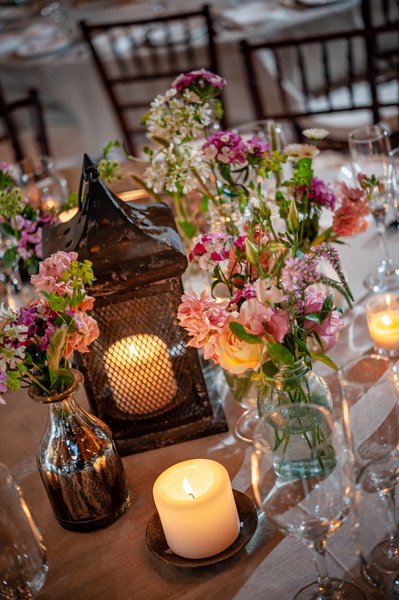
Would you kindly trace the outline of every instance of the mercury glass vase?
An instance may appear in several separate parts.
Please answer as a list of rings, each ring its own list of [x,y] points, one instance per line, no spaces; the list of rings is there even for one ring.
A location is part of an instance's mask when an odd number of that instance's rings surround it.
[[[60,525],[67,529],[84,532],[108,526],[121,516],[130,505],[131,499],[125,472],[110,430],[107,425],[81,408],[76,401],[75,394],[83,382],[83,375],[78,371],[73,369],[74,382],[65,392],[49,396],[43,396],[37,393],[37,388],[30,387],[29,394],[36,401],[49,406],[49,412],[47,426],[37,451],[37,465],[55,516]]]
[[[332,412],[332,397],[328,386],[324,379],[317,374],[301,359],[292,366],[284,365],[275,375],[273,379],[259,386],[258,391],[258,411],[261,422],[265,422],[269,431],[272,422],[274,434],[273,440],[267,440],[272,446],[275,453],[280,455],[278,463],[274,465],[275,471],[278,476],[286,477],[288,473],[300,477],[318,476],[323,471],[334,468],[335,462],[332,448],[328,440],[324,438],[324,434],[318,423],[311,419],[306,411],[306,406],[314,404],[322,406]],[[292,405],[292,414],[286,416],[290,423],[290,428],[285,427],[280,430],[274,415],[275,408],[283,405]]]

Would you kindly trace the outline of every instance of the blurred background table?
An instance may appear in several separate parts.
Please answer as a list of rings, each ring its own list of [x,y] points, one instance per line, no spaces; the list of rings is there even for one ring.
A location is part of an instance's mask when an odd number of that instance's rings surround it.
[[[81,18],[94,23],[151,17],[151,3],[142,1],[108,3],[100,0],[72,5],[66,1],[64,9],[73,37],[63,45],[46,41],[49,16],[32,19],[28,12],[29,2],[21,6],[25,11],[20,18],[4,18],[10,9],[0,7],[0,22],[4,24],[0,31],[0,84],[7,93],[8,100],[18,97],[30,87],[38,88],[44,104],[52,152],[61,167],[75,165],[77,158],[86,151],[97,158],[106,142],[121,135],[118,125],[102,84],[98,77],[87,47],[80,39],[77,24]],[[225,98],[229,126],[254,119],[239,50],[239,40],[245,37],[266,36],[272,40],[288,35],[301,37],[322,31],[326,32],[361,27],[360,0],[342,0],[318,6],[306,6],[299,3],[274,0],[233,3],[226,0],[217,0],[211,3],[217,30],[217,48],[220,64],[220,72],[228,81]],[[166,0],[167,14],[197,8],[199,4],[189,0]],[[29,43],[42,36],[43,49],[36,56]],[[154,88],[154,95],[160,91]],[[199,35],[198,44],[202,43]]]

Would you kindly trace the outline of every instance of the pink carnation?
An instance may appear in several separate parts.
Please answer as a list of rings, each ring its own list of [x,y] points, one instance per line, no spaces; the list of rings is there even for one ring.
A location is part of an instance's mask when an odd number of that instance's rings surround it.
[[[227,302],[218,303],[214,300],[207,297],[204,290],[199,298],[194,292],[186,292],[182,297],[182,302],[178,310],[178,318],[181,325],[185,328],[192,339],[187,344],[197,348],[203,348],[205,358],[215,360],[216,354],[217,335],[223,328],[228,318],[229,314],[226,308]]]
[[[204,69],[199,69],[186,73],[180,74],[171,85],[179,92],[183,90],[192,86],[192,84],[196,84],[204,88],[207,83],[214,87],[219,89],[223,89],[226,84],[226,80],[218,75]]]
[[[83,353],[90,352],[88,347],[99,335],[99,328],[96,320],[85,313],[78,312],[73,317],[77,330],[77,331],[67,337],[67,342],[64,351],[64,358],[68,358],[74,350]]]

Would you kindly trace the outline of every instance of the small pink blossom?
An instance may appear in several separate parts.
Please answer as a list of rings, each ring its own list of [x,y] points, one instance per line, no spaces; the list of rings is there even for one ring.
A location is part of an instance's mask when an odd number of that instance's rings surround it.
[[[319,336],[323,346],[323,351],[327,351],[333,347],[337,341],[338,332],[344,326],[344,322],[340,315],[339,311],[333,310],[322,322],[320,325],[311,320],[305,318],[304,325],[305,329],[315,332]],[[327,295],[313,285],[305,290],[305,315],[309,313],[319,312],[322,308],[322,307]]]
[[[218,75],[204,69],[200,69],[185,73],[181,74],[176,78],[172,84],[172,87],[178,89],[176,90],[180,92],[186,88],[190,88],[193,84],[197,84],[198,86],[203,87],[207,84],[219,89],[223,89],[226,84],[226,80]]]
[[[31,282],[38,293],[44,291],[49,293],[54,292],[60,295],[66,294],[71,296],[73,292],[72,287],[66,283],[61,281],[61,277],[64,271],[70,268],[71,262],[78,259],[78,254],[75,252],[65,252],[59,251],[40,263],[39,268],[39,274],[31,276]]]
[[[241,137],[237,133],[228,131],[220,131],[211,135],[202,147],[202,152],[207,159],[212,160],[226,164],[233,164],[237,163],[242,165],[247,162],[247,148]]]

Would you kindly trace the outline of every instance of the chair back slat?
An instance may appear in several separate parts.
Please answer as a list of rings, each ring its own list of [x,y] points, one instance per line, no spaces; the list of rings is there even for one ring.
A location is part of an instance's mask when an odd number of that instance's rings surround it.
[[[50,155],[50,149],[46,129],[42,105],[37,90],[31,88],[25,97],[9,102],[6,101],[3,93],[0,88],[0,122],[2,122],[4,133],[0,138],[7,141],[11,144],[14,157],[16,161],[20,161],[28,156],[27,148],[24,148],[21,142],[22,129],[19,125],[18,116],[23,112],[28,115],[30,123],[30,127],[36,147],[33,151],[35,154],[46,155]]]
[[[138,150],[135,138],[144,130],[140,125],[143,114],[133,112],[142,107],[147,107],[156,95],[165,91],[180,73],[202,68],[218,73],[218,64],[213,23],[209,6],[206,5],[200,9],[182,13],[163,15],[151,18],[124,22],[92,24],[82,21],[80,25],[83,35],[89,46],[96,67],[99,73],[119,123],[127,149],[133,154]],[[111,53],[108,45],[111,38]]]
[[[399,127],[395,122],[395,115],[399,115],[399,105],[396,97],[382,99],[379,94],[381,77],[375,52],[377,36],[397,34],[399,29],[391,24],[371,30],[354,30],[309,36],[304,39],[293,38],[275,41],[243,40],[239,43],[253,107],[257,119],[265,119],[292,120],[297,129],[301,129],[301,122],[309,122],[308,117],[353,111],[363,111],[363,119],[368,113],[370,122],[379,122],[387,112],[380,111],[382,107],[390,107],[389,115],[392,115],[393,127]],[[395,80],[399,86],[399,68],[389,73],[389,80]],[[274,67],[269,59],[271,53],[276,57]]]

